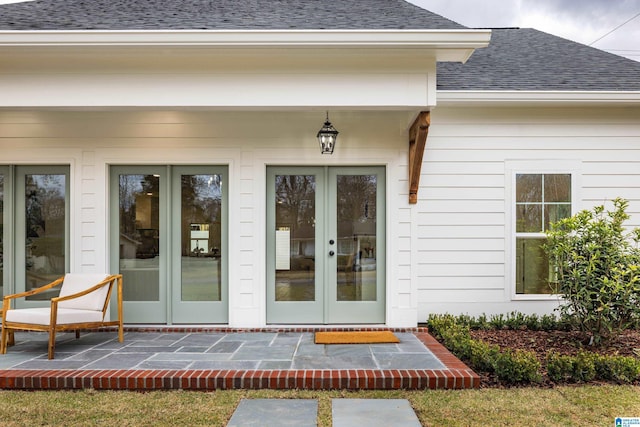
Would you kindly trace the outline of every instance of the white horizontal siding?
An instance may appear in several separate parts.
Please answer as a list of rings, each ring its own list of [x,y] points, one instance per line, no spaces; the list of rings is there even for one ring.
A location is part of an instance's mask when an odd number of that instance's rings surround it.
[[[519,307],[526,311],[546,312],[555,305],[546,301],[516,301],[511,298],[512,286],[507,267],[510,217],[504,214],[508,184],[505,172],[505,162],[515,160],[570,160],[582,165],[579,186],[580,200],[574,201],[577,207],[590,207],[619,196],[630,200],[631,225],[640,221],[640,123],[637,119],[639,109],[554,109],[438,108],[433,114],[423,162],[414,245],[415,254],[414,277],[418,284],[418,317],[425,320],[430,312],[476,312],[482,307],[484,312],[510,311]]]
[[[420,288],[423,292],[427,290],[465,290],[469,289],[478,290],[486,289],[499,290],[504,290],[505,284],[505,278],[503,273],[495,276],[475,276],[471,275],[465,276],[428,276],[422,280]]]
[[[466,238],[460,238],[456,239],[452,238],[443,238],[417,237],[416,248],[419,253],[430,251],[432,252],[439,251],[462,251],[471,250],[480,252],[485,250],[490,251],[501,250],[505,250],[505,239],[502,235],[500,238],[489,239],[485,238],[472,239]]]

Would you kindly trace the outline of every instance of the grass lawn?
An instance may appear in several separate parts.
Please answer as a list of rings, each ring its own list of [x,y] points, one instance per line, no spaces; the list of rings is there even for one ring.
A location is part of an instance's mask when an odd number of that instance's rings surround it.
[[[319,399],[318,426],[331,426],[331,398],[369,398],[373,399],[404,398],[409,399],[423,426],[530,426],[534,425],[555,426],[613,426],[615,417],[640,417],[640,386],[602,386],[558,387],[553,389],[527,388],[448,391],[373,391],[361,392],[339,391],[282,391],[264,390],[254,391],[242,390],[210,392],[162,391],[145,393],[106,391],[0,391],[0,419],[3,426],[61,425],[70,426],[108,425],[131,426],[167,426],[171,425],[192,426],[224,426],[242,398],[290,398]]]

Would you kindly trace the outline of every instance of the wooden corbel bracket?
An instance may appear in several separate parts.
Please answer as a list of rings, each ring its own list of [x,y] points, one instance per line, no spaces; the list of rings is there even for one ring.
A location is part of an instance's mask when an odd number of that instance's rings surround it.
[[[409,204],[416,204],[418,200],[418,190],[420,182],[421,170],[423,156],[426,145],[426,141],[430,124],[430,111],[424,111],[419,113],[410,129],[409,136]]]

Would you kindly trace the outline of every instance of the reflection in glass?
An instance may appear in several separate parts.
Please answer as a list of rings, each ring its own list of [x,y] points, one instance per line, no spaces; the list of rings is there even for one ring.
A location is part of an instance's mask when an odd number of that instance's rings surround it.
[[[538,239],[516,238],[516,294],[550,294],[554,291],[550,284],[549,267],[549,263],[548,258],[543,248],[546,239]]]
[[[376,301],[376,278],[377,274],[376,253],[376,208],[377,180],[376,175],[337,175],[337,182],[337,284],[337,301]]]
[[[542,229],[542,205],[521,204],[517,205],[516,220],[516,232],[540,232]]]
[[[538,174],[516,174],[516,202],[520,203],[529,202],[527,203],[542,202],[542,175]]]
[[[523,233],[541,233],[549,229],[550,223],[569,217],[571,213],[571,176],[567,174],[518,174],[516,180],[516,232]]]
[[[544,177],[544,198],[546,203],[559,202],[571,202],[571,175],[567,174],[546,174]]]
[[[316,185],[315,176],[309,175],[275,175],[276,247],[275,301],[315,301],[315,255]]]
[[[545,231],[550,229],[550,224],[571,216],[571,204],[556,204],[552,205],[545,205],[545,210],[544,214],[545,222]]]
[[[222,179],[221,175],[181,175],[181,221],[182,239],[181,254],[181,301],[221,301],[221,237]]]
[[[65,245],[66,207],[65,203],[66,189],[66,176],[62,174],[26,174],[25,179],[25,209],[26,239],[25,243],[26,291],[30,290],[46,284],[64,275],[65,271]],[[40,294],[39,298],[50,298],[57,295],[59,289],[46,295]]]
[[[159,301],[159,254],[160,242],[159,193],[160,179],[158,175],[124,175],[119,175],[119,218],[120,234],[119,238],[120,256],[120,272],[126,285],[123,290],[124,299],[130,301]]]

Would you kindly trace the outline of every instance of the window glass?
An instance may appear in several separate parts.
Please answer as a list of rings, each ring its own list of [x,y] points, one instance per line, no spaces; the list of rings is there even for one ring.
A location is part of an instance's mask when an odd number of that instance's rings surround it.
[[[542,202],[542,175],[530,174],[518,174],[516,177],[516,201],[519,202],[525,203]]]
[[[542,206],[540,205],[527,204],[517,205],[516,214],[516,232],[540,232],[542,225]]]
[[[516,174],[515,228],[516,232],[516,294],[550,294],[554,292],[549,283],[549,261],[543,249],[546,238],[545,233],[549,228],[551,223],[571,216],[571,174]]]
[[[544,200],[546,203],[559,202],[571,202],[571,177],[568,173],[563,175],[557,174],[547,174],[543,176],[544,182]]]

